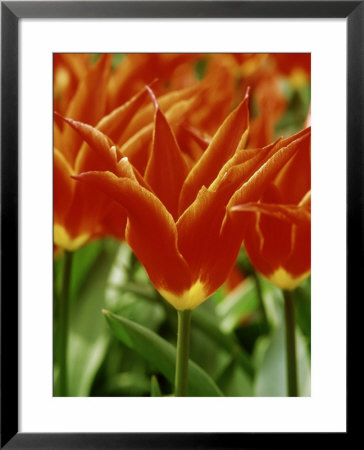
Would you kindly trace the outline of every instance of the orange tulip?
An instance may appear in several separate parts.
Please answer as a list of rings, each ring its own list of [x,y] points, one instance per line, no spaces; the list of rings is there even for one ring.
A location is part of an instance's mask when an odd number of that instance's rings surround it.
[[[67,119],[56,113],[54,123],[54,242],[57,247],[71,251],[75,250],[93,239],[110,235],[118,239],[123,239],[126,220],[125,210],[100,191],[88,186],[77,183],[71,178],[71,174],[94,170],[112,170],[114,162],[123,155],[127,156],[137,169],[144,173],[151,147],[153,127],[153,105],[144,103],[148,96],[146,89],[138,93],[127,102],[106,115],[106,105],[107,87],[111,72],[111,55],[102,55],[98,62],[89,69],[79,81],[77,87],[66,109],[66,115],[72,119]],[[159,99],[167,116],[176,128],[181,126],[196,102],[197,88],[188,88],[183,90],[166,94]],[[114,150],[107,154],[97,155],[90,150],[88,142],[90,125],[105,134]],[[184,148],[186,160],[188,157],[188,148]],[[80,126],[88,138],[80,132]],[[61,55],[68,60],[69,55]],[[71,58],[72,62],[80,60]],[[202,151],[195,158],[200,156]]]
[[[86,172],[73,177],[86,185],[100,190],[109,196],[125,210],[128,218],[125,236],[126,240],[144,266],[152,282],[161,295],[178,310],[193,309],[207,299],[227,278],[236,260],[241,244],[244,231],[240,215],[230,213],[230,209],[238,204],[256,201],[279,173],[282,167],[290,162],[294,156],[302,151],[301,143],[309,141],[310,129],[306,130],[299,136],[277,142],[260,150],[244,150],[248,132],[248,98],[244,99],[226,119],[217,131],[204,153],[190,171],[168,122],[152,93],[155,109],[152,149],[143,177],[126,157],[122,157],[113,169]],[[92,148],[97,153],[107,152],[111,147],[106,138],[97,140],[94,133]]]
[[[117,231],[112,225],[116,216],[118,221],[126,223],[126,218],[124,210],[102,193],[94,188],[77,183],[71,178],[72,174],[87,170],[106,169],[114,169],[119,153],[111,139],[102,134],[95,135],[97,128],[57,115],[56,120],[64,125],[64,132],[60,139],[54,138],[55,145],[54,158],[54,243],[61,248],[71,251],[75,250],[96,237],[111,235],[121,239],[123,235],[121,226]],[[144,101],[146,96],[146,90],[122,106],[110,117],[103,118],[96,127],[112,132],[114,126],[119,126],[119,135],[126,129],[129,119]],[[96,154],[89,150],[89,142],[93,143],[92,138],[98,139],[100,145],[107,145],[107,152]],[[79,144],[74,152],[67,152],[75,141]],[[80,134],[79,128],[82,128],[83,135]],[[69,131],[75,134],[76,140]]]
[[[310,142],[302,139],[299,144],[301,148],[288,164],[266,188],[257,201],[234,206],[233,211],[246,217],[248,223],[246,231],[244,244],[249,257],[252,263],[258,271],[279,288],[293,290],[310,274],[311,236],[310,224],[311,220],[310,160]],[[306,135],[309,128],[299,134]]]

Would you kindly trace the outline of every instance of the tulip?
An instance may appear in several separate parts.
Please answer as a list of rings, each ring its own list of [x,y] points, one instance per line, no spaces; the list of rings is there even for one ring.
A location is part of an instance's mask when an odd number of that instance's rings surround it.
[[[88,186],[78,184],[71,178],[72,174],[91,170],[110,169],[110,162],[120,156],[119,147],[143,174],[148,158],[153,129],[153,107],[145,104],[147,92],[144,88],[127,102],[106,115],[105,93],[111,61],[108,55],[104,55],[81,82],[66,113],[72,119],[56,114],[54,125],[54,242],[58,249],[73,251],[94,239],[110,235],[120,240],[125,236],[121,223],[126,224],[126,216],[123,209],[100,191]],[[160,99],[167,116],[176,128],[183,126],[183,122],[196,101],[197,89],[191,88],[167,94]],[[75,128],[86,128],[91,125],[106,134],[110,145],[114,149],[105,160],[106,154],[96,156],[90,149],[86,139]],[[90,92],[97,92],[99,96],[90,96]]]
[[[151,280],[162,296],[178,310],[193,309],[208,298],[226,279],[234,263],[241,243],[242,234],[227,208],[238,204],[241,198],[247,203],[256,198],[278,174],[282,166],[291,160],[309,138],[309,130],[294,138],[279,141],[263,149],[254,151],[243,150],[246,142],[248,130],[248,102],[246,98],[224,122],[217,132],[203,155],[190,172],[182,157],[178,144],[166,119],[154,98],[156,109],[152,152],[143,178],[126,157],[121,158],[115,170],[86,172],[73,177],[103,191],[124,208],[128,217],[126,240],[145,267]],[[99,152],[104,151],[95,140],[94,149]]]
[[[154,98],[156,108],[152,151],[143,177],[126,157],[121,158],[114,170],[81,173],[74,178],[103,191],[126,210],[128,221],[126,232],[126,240],[146,269],[152,282],[161,295],[178,310],[193,309],[208,298],[226,279],[235,262],[243,234],[229,210],[243,199],[245,204],[257,199],[279,173],[284,164],[288,164],[296,153],[300,154],[309,141],[310,129],[295,137],[280,141],[260,150],[244,150],[248,132],[248,102],[247,98],[233,111],[220,127],[203,155],[189,173],[172,130]],[[104,151],[95,140],[95,151]]]
[[[295,317],[293,291],[310,273],[311,241],[311,203],[310,168],[310,141],[301,141],[299,145],[303,149],[295,155],[287,165],[267,187],[257,201],[236,205],[232,208],[233,212],[246,217],[248,222],[244,242],[245,247],[253,266],[272,283],[283,290],[284,302],[286,338],[287,379],[289,396],[298,396],[295,330]],[[309,128],[300,133],[305,134]]]
[[[258,211],[263,220],[283,220],[298,227],[295,221],[301,220],[296,209],[306,208],[306,204],[288,205],[271,204],[271,186],[284,186],[293,180],[288,176],[296,160],[300,161],[309,143],[310,129],[288,139],[281,139],[262,148],[245,150],[249,129],[248,95],[241,101],[241,92],[237,86],[236,66],[251,64],[251,58],[241,60],[232,55],[211,57],[204,78],[201,82],[193,77],[193,63],[201,56],[161,55],[135,55],[126,59],[128,70],[118,69],[111,73],[111,55],[103,55],[95,65],[89,66],[89,61],[70,64],[71,59],[63,58],[56,79],[63,102],[56,100],[62,114],[56,114],[54,122],[54,243],[57,249],[72,251],[93,239],[110,234],[118,239],[125,239],[144,266],[151,281],[159,292],[178,312],[179,331],[177,345],[176,395],[186,395],[190,312],[207,299],[227,280],[236,260],[243,239],[253,232],[252,221]],[[72,261],[66,251],[64,292],[61,297],[66,299]],[[266,114],[265,129],[272,130],[275,120],[274,112]],[[143,89],[147,77],[149,83],[156,67],[160,79]],[[166,92],[172,87],[184,88],[156,98],[153,91]],[[270,82],[261,86],[260,92],[272,92]],[[65,61],[69,62],[68,78],[64,76]],[[226,117],[231,105],[237,103],[237,107]],[[262,141],[271,141],[268,132]],[[146,105],[149,95],[153,101]],[[254,65],[260,58],[253,57]]]
[[[54,123],[54,234],[54,247],[58,252],[64,250],[64,258],[62,291],[60,297],[59,337],[60,379],[60,391],[62,395],[67,395],[67,363],[69,296],[72,271],[72,252],[91,240],[103,235],[115,233],[118,237],[123,238],[122,223],[126,224],[126,216],[123,208],[99,191],[89,186],[80,185],[71,178],[72,174],[78,171],[114,167],[118,152],[115,146],[108,147],[107,153],[97,155],[88,151],[87,138],[81,137],[77,131],[78,121],[67,119],[56,113]],[[79,82],[73,96],[66,109],[67,113],[77,119],[82,119],[90,124],[94,124],[113,135],[114,127],[119,128],[119,135],[125,131],[130,118],[143,102],[145,98],[145,92],[140,93],[129,102],[115,110],[111,117],[104,117],[106,100],[105,89],[110,69],[111,56],[105,55],[93,66]],[[91,125],[83,124],[84,133],[89,136],[89,129]],[[115,220],[120,226],[115,230],[112,226]],[[107,138],[107,143],[112,144],[111,138]]]
[[[245,151],[249,125],[247,96],[225,120],[196,164],[189,170],[169,123],[160,109],[153,92],[149,89],[155,108],[154,128],[151,153],[143,177],[124,155],[112,170],[87,172],[75,175],[75,179],[102,191],[125,209],[128,218],[125,236],[126,240],[145,268],[151,281],[162,296],[179,311],[179,331],[177,347],[176,395],[185,395],[188,352],[189,313],[214,293],[227,279],[238,255],[245,228],[242,224],[239,215],[229,211],[236,205],[256,201],[279,173],[307,144],[310,134],[310,129],[291,139],[280,140],[262,149]],[[99,131],[89,129],[93,137],[92,148],[98,154],[107,153],[111,148],[106,137],[102,139]]]
[[[76,130],[79,122],[56,115],[56,120],[63,122],[65,131],[69,129],[76,134],[79,146],[73,159],[65,150],[70,149],[69,142],[73,140],[73,135],[66,135],[61,139],[55,140],[54,161],[54,243],[61,248],[70,251],[75,250],[91,240],[104,235],[114,234],[108,226],[108,221],[112,224],[110,217],[118,216],[118,221],[126,220],[123,209],[114,204],[108,197],[93,188],[77,184],[70,176],[76,172],[103,168],[107,169],[114,166],[118,151],[109,137],[106,142],[110,143],[110,152],[97,155],[89,151],[87,141],[82,145],[83,140]],[[126,104],[119,108],[113,119],[119,126],[122,131],[125,127],[128,119],[144,100],[142,93]],[[108,117],[98,123],[98,127],[110,128]],[[122,238],[123,234],[119,230],[115,236]],[[83,126],[87,133],[90,125],[84,124]]]
[[[310,172],[310,147],[308,142],[301,142],[302,149],[278,175],[266,189],[258,201],[237,205],[232,210],[238,213],[244,214],[248,223],[244,242],[245,248],[254,267],[271,282],[282,289],[293,290],[310,274],[310,231],[311,209]]]

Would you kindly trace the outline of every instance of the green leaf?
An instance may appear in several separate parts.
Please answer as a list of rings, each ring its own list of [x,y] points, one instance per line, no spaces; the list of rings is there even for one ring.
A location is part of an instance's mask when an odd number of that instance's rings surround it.
[[[161,397],[162,395],[160,387],[158,381],[157,377],[154,375],[152,375],[151,380],[151,397]]]
[[[111,329],[114,335],[124,343],[124,344],[138,353],[154,366],[173,384],[175,372],[176,351],[175,347],[150,330],[136,323],[104,310],[104,314]],[[189,396],[222,396],[221,392],[212,379],[196,364],[190,360],[189,363],[189,377],[188,390]]]
[[[230,355],[224,350],[221,347],[217,346],[213,340],[197,327],[192,322],[190,338],[190,359],[196,362],[214,381],[218,375],[230,359]]]
[[[89,272],[95,264],[100,254],[103,250],[103,246],[104,242],[100,241],[96,241],[92,243],[81,248],[73,253],[72,267],[71,288],[71,301],[77,301],[79,291],[89,282],[88,276]]]
[[[252,280],[247,279],[240,286],[235,289],[228,295],[225,298],[222,302],[217,305],[216,309],[217,315],[221,317],[220,328],[227,333],[231,333],[241,321],[253,313],[258,308],[259,304],[255,286]]]
[[[105,303],[107,308],[114,310],[125,304],[127,300],[125,295],[121,296],[120,293],[120,288],[125,284],[129,282],[131,276],[130,269],[130,264],[132,253],[130,248],[124,243],[119,245],[119,246],[115,255],[115,258],[108,277],[106,293],[105,294]]]
[[[123,242],[119,247],[112,267],[108,278],[105,301],[105,308],[113,312],[136,322],[156,331],[165,319],[165,310],[162,304],[158,300],[156,292],[152,285],[144,279],[146,276],[145,271],[128,246]]]
[[[279,397],[287,396],[286,369],[285,338],[284,327],[282,323],[270,337],[262,337],[256,347],[256,359],[258,366],[255,387],[255,396]],[[305,341],[298,328],[296,331],[297,365],[298,372],[299,396],[310,396],[310,363]]]
[[[252,380],[248,378],[246,374],[237,363],[233,358],[220,375],[217,381],[218,386],[220,387],[223,392],[225,396],[231,396],[235,397],[238,396],[249,397],[253,395],[253,389]]]
[[[192,315],[192,323],[194,327],[196,327],[202,331],[221,348],[227,351],[238,362],[249,377],[253,377],[254,373],[254,368],[251,362],[250,357],[240,345],[236,337],[233,333],[225,333],[220,330],[218,318],[213,316],[211,312],[202,309],[203,305],[201,307],[195,310]]]
[[[263,299],[267,316],[268,316],[269,322],[273,327],[279,326],[281,319],[282,310],[283,298],[281,290],[272,284],[267,280],[263,277],[257,274],[261,286]]]
[[[125,372],[120,374],[115,375],[109,378],[106,385],[104,395],[111,396],[139,396],[146,395],[149,391],[149,379],[144,375],[138,373],[132,372]]]
[[[69,396],[88,396],[95,376],[104,358],[108,346],[109,338],[101,312],[104,305],[104,298],[107,276],[114,259],[115,251],[115,243],[110,241],[104,241],[102,250],[93,264],[88,270],[87,279],[78,292],[70,312],[69,336],[68,351],[68,380]],[[80,270],[82,269],[76,267],[74,262],[73,267]]]

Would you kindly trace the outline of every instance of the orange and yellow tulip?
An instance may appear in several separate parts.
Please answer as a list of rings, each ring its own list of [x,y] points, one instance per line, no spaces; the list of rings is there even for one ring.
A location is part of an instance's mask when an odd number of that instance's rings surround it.
[[[292,138],[278,141],[262,149],[245,151],[249,125],[247,96],[225,120],[215,134],[203,154],[190,170],[186,163],[172,129],[151,91],[155,109],[152,148],[143,176],[125,155],[116,161],[113,168],[82,173],[73,177],[86,185],[105,193],[125,210],[127,217],[125,236],[126,240],[144,266],[152,282],[161,295],[178,310],[194,309],[211,295],[227,279],[237,257],[245,231],[241,215],[229,212],[234,206],[257,201],[272,182],[287,165],[307,147],[310,137],[310,128]],[[101,138],[101,132],[89,129],[93,136],[88,142],[96,153],[112,153],[112,148],[106,137]],[[85,133],[79,127],[78,132],[85,137]]]
[[[55,114],[54,127],[54,243],[58,248],[73,251],[95,238],[110,235],[121,240],[125,234],[121,223],[127,224],[124,210],[103,193],[91,187],[77,183],[71,178],[72,174],[93,170],[109,169],[110,159],[90,152],[87,140],[75,129],[83,124],[84,129],[91,126],[107,135],[108,142],[115,148],[114,160],[120,156],[119,147],[141,173],[144,173],[151,147],[153,128],[153,106],[144,104],[148,96],[145,88],[131,99],[108,114],[106,109],[107,87],[111,72],[111,55],[102,55],[96,64],[91,67],[78,82],[77,87],[66,109],[66,115],[72,119],[67,119],[59,114]],[[183,90],[169,93],[161,97],[160,101],[169,119],[176,129],[181,126],[196,102],[197,88],[188,88]],[[188,155],[189,150],[184,144],[185,158],[192,159]],[[196,159],[203,151],[200,149]],[[74,57],[69,60],[74,62]]]
[[[257,201],[234,206],[233,211],[246,217],[247,225],[244,244],[249,257],[255,268],[271,282],[281,289],[293,290],[310,274],[311,260],[311,197],[310,174],[310,146],[308,141],[300,141],[301,149],[291,160],[287,165],[267,187]],[[308,129],[300,133],[305,136]]]

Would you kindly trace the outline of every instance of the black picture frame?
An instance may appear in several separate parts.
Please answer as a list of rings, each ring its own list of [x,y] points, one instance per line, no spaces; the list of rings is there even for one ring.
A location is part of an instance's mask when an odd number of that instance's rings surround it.
[[[62,2],[1,2],[1,233],[1,448],[18,449],[75,449],[210,448],[216,449],[243,448],[263,448],[279,440],[282,447],[281,434],[227,433],[86,433],[82,434],[66,433],[56,434],[48,433],[34,434],[18,432],[18,326],[17,322],[18,312],[18,267],[19,259],[18,230],[18,130],[18,21],[23,18],[251,18],[346,18],[347,22],[347,274],[347,305],[358,302],[359,282],[363,272],[363,200],[364,86],[364,1],[188,1]],[[286,443],[304,445],[310,438],[309,433],[298,436],[294,433],[284,435]],[[337,443],[348,439],[351,430],[348,419],[347,432],[334,434]],[[323,438],[327,441],[327,435],[315,434],[315,444]],[[350,354],[350,337],[348,336],[348,357]]]

